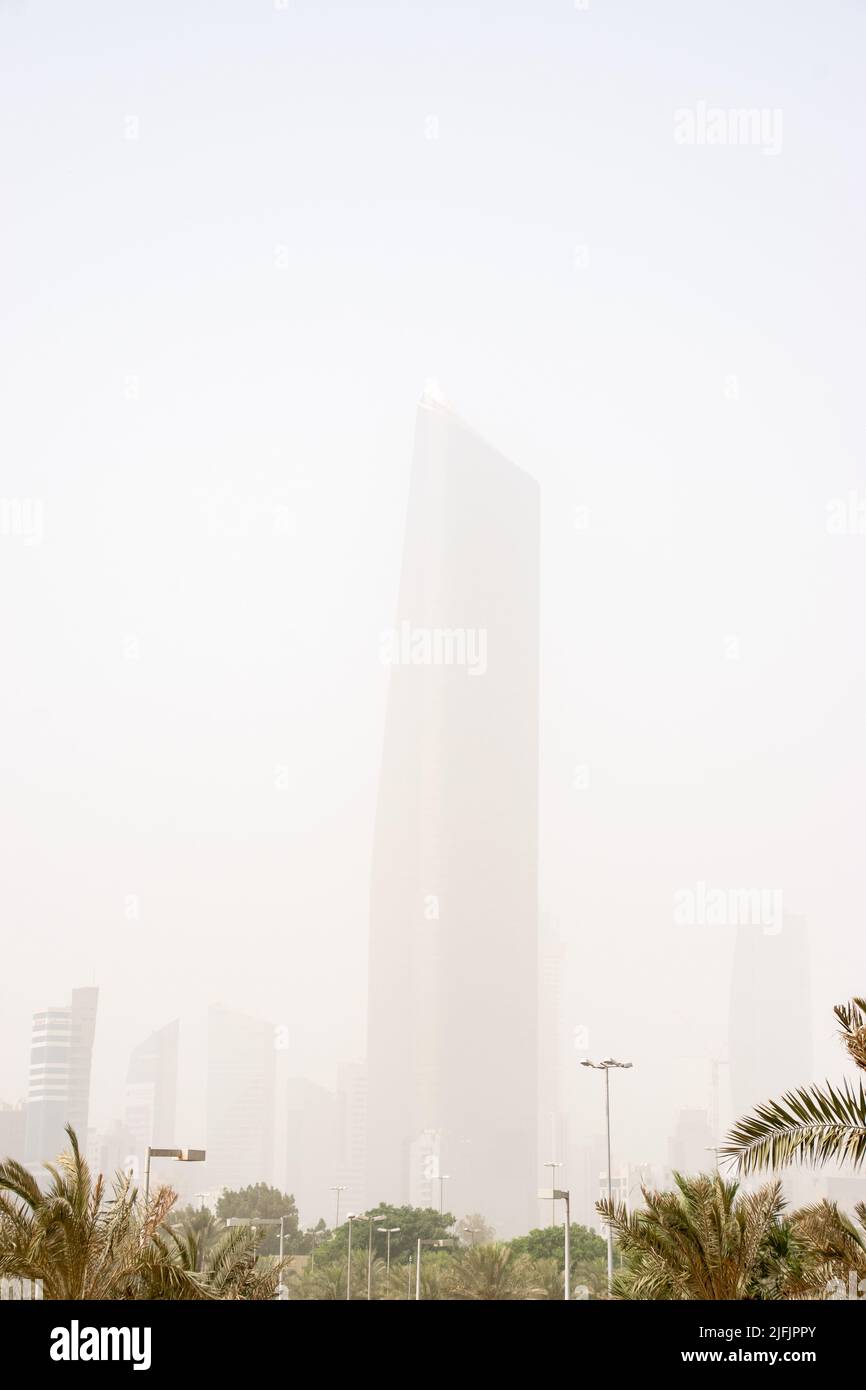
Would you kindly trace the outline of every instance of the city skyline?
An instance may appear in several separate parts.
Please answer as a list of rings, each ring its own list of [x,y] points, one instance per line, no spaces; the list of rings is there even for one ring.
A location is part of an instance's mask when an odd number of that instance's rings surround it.
[[[239,4],[119,6],[0,3],[1,176],[11,196],[0,292],[0,711],[6,735],[0,817],[6,926],[0,990],[0,1134],[25,1147],[34,1015],[45,1016],[38,1047],[66,1049],[70,990],[99,989],[86,1110],[72,1106],[106,1164],[139,1152],[146,1130],[213,1151],[228,1177],[232,1117],[244,1133],[241,1174],[287,1182],[295,1139],[309,1207],[320,1157],[369,1203],[408,1187],[462,1206],[478,1176],[446,1146],[475,1122],[448,1058],[430,1021],[441,998],[455,999],[467,1077],[494,1076],[485,1129],[513,1071],[520,1152],[531,1122],[530,1192],[555,1171],[588,1208],[598,1182],[605,1088],[582,1061],[622,1057],[634,1066],[612,1079],[614,1168],[666,1167],[682,1114],[707,1114],[715,1141],[750,1096],[839,1074],[831,1007],[861,987],[866,889],[859,839],[864,807],[862,593],[866,546],[866,442],[859,363],[865,194],[859,176],[866,10],[849,0],[698,6],[679,0],[429,5]],[[504,461],[462,499],[455,479],[442,573],[456,561],[468,596],[485,590],[472,560],[509,533],[512,565],[537,575],[537,749],[526,751],[526,692],[499,701],[500,610],[431,617],[407,602],[407,517],[429,558],[437,521],[411,493],[419,392],[431,378],[425,421],[465,420],[468,489],[478,440],[535,480],[538,516],[508,489]],[[371,874],[414,945],[390,1018],[375,988],[370,1051]],[[507,980],[512,1017],[494,1019],[477,958],[448,992],[453,930]],[[420,746],[394,758],[394,691],[432,687],[438,731],[406,705]],[[393,763],[415,759],[442,804],[416,836]],[[133,1052],[177,1019],[177,1051],[163,1081],[129,1079]],[[383,1192],[360,1182],[364,1085],[389,1157]],[[246,1073],[208,1031],[217,1002],[253,1025]],[[410,1096],[382,1097],[376,1028],[393,1029],[393,1069],[425,1073]],[[553,933],[531,959],[517,927],[536,911]],[[56,1137],[37,1056],[30,1109]],[[377,828],[385,760],[394,791],[388,834]],[[235,1089],[255,1074],[254,1123]],[[309,1130],[291,1119],[302,1092],[313,1109]],[[204,1184],[193,1166],[164,1176]],[[448,837],[479,849],[471,864]]]

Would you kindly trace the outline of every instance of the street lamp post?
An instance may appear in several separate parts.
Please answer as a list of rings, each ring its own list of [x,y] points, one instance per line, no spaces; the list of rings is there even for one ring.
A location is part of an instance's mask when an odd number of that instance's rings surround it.
[[[372,1246],[373,1222],[383,1218],[381,1213],[369,1214],[367,1218],[369,1223],[368,1238],[367,1271],[367,1301],[371,1301],[372,1297]]]
[[[335,1231],[339,1226],[340,1194],[347,1189],[344,1185],[338,1184],[332,1186],[330,1190],[336,1192],[336,1200]]]
[[[144,1201],[147,1205],[149,1194],[151,1158],[169,1158],[183,1162],[203,1162],[206,1158],[206,1151],[197,1149],[166,1148],[148,1146],[146,1152]]]
[[[607,1144],[607,1163],[608,1199],[609,1207],[613,1207],[612,1187],[611,1136],[609,1074],[612,1068],[629,1069],[634,1065],[630,1062],[623,1062],[608,1058],[599,1063],[586,1060],[582,1061],[581,1066],[602,1070],[605,1076],[605,1105]],[[607,1259],[608,1293],[611,1289],[613,1276],[613,1230],[609,1221],[607,1227]]]
[[[348,1229],[347,1281],[347,1292],[346,1297],[347,1301],[351,1301],[351,1282],[353,1225],[356,1220],[361,1219],[357,1214],[349,1213],[347,1217]]]
[[[565,1223],[564,1248],[564,1301],[571,1301],[570,1271],[570,1191],[561,1189],[548,1189],[538,1192],[539,1200],[550,1200],[555,1209],[556,1200],[564,1200],[566,1216]]]
[[[310,1234],[312,1242],[311,1255],[311,1268],[315,1270],[315,1256],[318,1245],[321,1241],[328,1238],[329,1233],[325,1231],[311,1231]]]
[[[400,1231],[399,1225],[394,1227],[378,1228],[379,1232],[386,1234],[386,1284],[388,1289],[390,1289],[390,1258],[391,1235]]]

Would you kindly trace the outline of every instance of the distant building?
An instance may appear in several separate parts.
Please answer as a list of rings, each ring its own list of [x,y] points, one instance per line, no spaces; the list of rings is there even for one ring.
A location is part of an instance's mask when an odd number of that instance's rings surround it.
[[[284,1190],[294,1196],[302,1229],[313,1226],[323,1217],[329,1227],[333,1225],[336,1210],[335,1193],[331,1190],[336,1182],[337,1098],[334,1092],[303,1078],[290,1078],[286,1084],[286,1164]],[[341,1216],[353,1208],[341,1201]]]
[[[217,1005],[208,1014],[207,1131],[206,1180],[209,1188],[224,1187],[233,1190],[258,1183],[273,1181],[275,1056],[273,1024]]]
[[[39,1168],[47,1161],[52,1163],[68,1143],[63,1126],[70,1124],[77,1134],[82,1150],[87,1150],[91,1063],[97,1010],[98,988],[88,987],[73,990],[69,1007],[44,1010],[33,1015],[25,1141],[25,1160],[29,1166]]]
[[[674,1131],[669,1142],[669,1161],[672,1172],[678,1172],[686,1176],[715,1172],[717,1165],[716,1155],[713,1150],[715,1143],[712,1127],[707,1112],[691,1109],[679,1112]]]
[[[570,1142],[567,1153],[567,1167],[557,1181],[562,1182],[570,1192],[572,1221],[599,1232],[601,1224],[595,1206],[600,1197],[606,1194],[605,1186],[607,1169],[606,1140],[602,1134],[588,1139]],[[544,1202],[541,1206],[547,1209],[542,1218],[545,1224],[550,1224],[550,1205]],[[545,1176],[544,1186],[549,1185]]]
[[[503,1237],[526,1230],[535,1215],[538,1178],[538,873],[539,488],[536,480],[497,452],[428,391],[418,409],[396,625],[382,634],[381,659],[391,667],[372,863],[368,1024],[369,1108],[368,1195],[374,1201],[404,1202],[409,1197],[411,1156],[430,1129],[442,1133],[441,1162],[449,1174],[446,1204],[452,1209],[482,1213]]]
[[[23,1101],[13,1105],[0,1102],[0,1161],[11,1158],[23,1163],[25,1156],[25,1143],[26,1111]]]
[[[103,1174],[109,1186],[116,1173],[128,1173],[140,1186],[143,1181],[144,1168],[135,1147],[135,1139],[120,1120],[115,1120],[107,1131],[90,1130],[88,1137],[87,1158],[93,1174]]]
[[[345,1063],[338,1068],[337,1083],[336,1140],[335,1182],[345,1187],[341,1209],[344,1213],[365,1211],[368,1204],[366,1179],[367,1139],[367,1074],[364,1065]],[[386,1199],[384,1194],[376,1193],[368,1200],[377,1202]]]
[[[427,1130],[417,1137],[410,1146],[409,1176],[409,1202],[413,1207],[438,1209],[443,1203],[445,1178],[442,1157],[442,1137],[439,1131]]]
[[[768,932],[759,927],[741,926],[737,933],[732,979],[729,1038],[731,1097],[735,1120],[752,1110],[756,1104],[780,1097],[784,1091],[812,1082],[812,1008],[807,927],[804,918],[785,916],[779,933]]]
[[[562,978],[566,955],[566,947],[554,924],[547,916],[543,916],[539,941],[538,1008],[538,1171],[546,1176],[539,1186],[547,1187],[551,1169],[544,1166],[551,1161],[562,1162],[566,1153],[567,1133],[562,1094],[562,1056],[567,1055],[576,1062],[573,1051],[569,1054],[563,1028],[562,1007]]]
[[[140,1172],[143,1168],[147,1146],[169,1147],[175,1144],[179,1022],[175,1020],[151,1034],[132,1050],[127,1074],[124,1109],[124,1125],[132,1141],[132,1150],[138,1157]]]

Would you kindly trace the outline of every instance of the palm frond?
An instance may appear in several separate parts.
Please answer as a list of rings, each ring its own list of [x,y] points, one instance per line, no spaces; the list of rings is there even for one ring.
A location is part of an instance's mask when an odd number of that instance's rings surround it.
[[[861,1081],[856,1089],[846,1080],[840,1088],[826,1082],[825,1088],[815,1085],[785,1093],[780,1101],[770,1101],[756,1107],[754,1114],[743,1118],[733,1127],[721,1152],[723,1158],[734,1162],[739,1172],[748,1173],[764,1169],[777,1169],[796,1163],[808,1163],[820,1166],[832,1159],[860,1166],[866,1156],[866,1094]]]
[[[840,1035],[850,1057],[861,1070],[866,1070],[866,1000],[855,996],[848,1004],[836,1005],[833,1010],[840,1025]]]

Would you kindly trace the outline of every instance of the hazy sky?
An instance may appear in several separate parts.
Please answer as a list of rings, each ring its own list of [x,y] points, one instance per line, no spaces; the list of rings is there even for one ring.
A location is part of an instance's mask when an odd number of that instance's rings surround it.
[[[289,1025],[289,1069],[331,1083],[338,1059],[363,1056],[370,849],[387,680],[378,634],[394,620],[416,398],[431,375],[473,426],[540,481],[542,514],[542,903],[568,941],[564,1028],[588,1027],[592,1053],[633,1058],[617,1117],[624,1150],[659,1155],[681,1105],[709,1105],[706,1055],[726,1052],[732,932],[673,926],[673,893],[698,882],[784,890],[785,907],[810,922],[818,1076],[843,1065],[832,1041],[831,1003],[865,987],[864,535],[828,532],[828,502],[866,495],[862,399],[864,12],[859,2],[616,0],[367,5],[239,0],[66,4],[0,0],[0,240],[0,499],[3,952],[0,979],[0,1099],[25,1093],[30,1012],[91,981],[101,985],[92,1115],[101,1124],[118,1112],[129,1048],[153,1027],[181,1015],[185,1142],[198,1142],[204,1009],[214,999]],[[774,144],[678,144],[675,111],[781,112]],[[586,1130],[600,1125],[599,1093],[588,1088]]]

